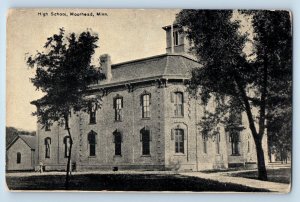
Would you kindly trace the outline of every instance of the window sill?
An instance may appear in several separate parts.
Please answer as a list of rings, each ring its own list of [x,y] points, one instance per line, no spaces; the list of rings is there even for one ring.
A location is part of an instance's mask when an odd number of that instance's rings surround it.
[[[88,158],[92,158],[92,159],[97,157],[95,156],[88,156]]]
[[[150,153],[149,155],[141,155],[141,157],[151,157]]]
[[[175,153],[174,156],[187,156],[183,153]]]
[[[171,118],[184,118],[184,116],[174,116]]]
[[[114,158],[121,158],[123,156],[121,155],[114,155]]]
[[[241,156],[241,154],[232,154],[229,156]]]
[[[124,122],[121,120],[114,120],[114,122]]]
[[[150,120],[152,118],[148,117],[145,117],[140,119],[144,120]]]
[[[176,44],[172,45],[175,47],[183,46],[183,44],[174,45]],[[171,46],[167,47],[165,48],[171,48]]]
[[[89,123],[89,125],[95,125],[97,123]]]

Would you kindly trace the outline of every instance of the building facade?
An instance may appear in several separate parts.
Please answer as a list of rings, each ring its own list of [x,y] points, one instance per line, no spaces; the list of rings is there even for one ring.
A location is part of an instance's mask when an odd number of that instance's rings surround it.
[[[103,72],[106,76],[105,80],[90,86],[92,95],[102,95],[101,108],[93,109],[89,113],[83,112],[70,115],[70,125],[73,143],[71,160],[74,168],[78,171],[85,170],[125,170],[129,169],[150,170],[190,170],[194,171],[212,169],[221,169],[233,166],[256,165],[256,154],[254,142],[251,133],[248,129],[246,115],[242,114],[240,123],[246,127],[237,134],[231,134],[220,124],[217,135],[209,138],[201,134],[201,129],[198,123],[204,115],[205,110],[214,110],[214,104],[212,100],[207,106],[187,92],[187,85],[190,78],[192,69],[201,65],[187,53],[189,44],[184,35],[177,26],[167,26],[162,28],[166,31],[167,50],[166,54],[115,64],[111,64],[110,56],[106,54],[100,57]],[[69,153],[70,140],[66,129],[62,126],[55,124],[49,128],[38,125],[37,136],[36,162],[42,162],[46,170],[65,170]]]

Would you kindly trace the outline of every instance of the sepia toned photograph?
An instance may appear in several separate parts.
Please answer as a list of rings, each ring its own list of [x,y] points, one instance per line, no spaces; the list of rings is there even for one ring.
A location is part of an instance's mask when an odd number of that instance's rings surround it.
[[[284,10],[206,10],[184,9],[9,9],[7,16],[6,120],[6,183],[8,191],[99,191],[224,193],[290,193],[292,185],[292,71],[292,12]]]

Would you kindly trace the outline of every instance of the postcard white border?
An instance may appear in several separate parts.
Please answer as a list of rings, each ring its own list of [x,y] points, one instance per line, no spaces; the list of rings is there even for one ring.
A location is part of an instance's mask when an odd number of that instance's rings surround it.
[[[1,170],[0,175],[0,195],[1,201],[20,201],[24,202],[57,201],[66,201],[79,202],[86,201],[90,202],[95,201],[108,201],[113,202],[120,201],[124,202],[141,201],[147,202],[154,201],[174,202],[177,201],[218,201],[226,202],[241,201],[245,202],[256,201],[271,201],[275,202],[282,201],[298,201],[300,198],[300,178],[299,180],[300,161],[297,157],[298,153],[297,145],[300,145],[300,138],[299,134],[300,128],[300,112],[300,46],[300,0],[258,0],[244,1],[230,0],[171,0],[167,1],[155,0],[116,0],[112,1],[98,0],[45,0],[41,1],[31,0],[2,0],[0,3],[0,94],[0,125],[2,138],[0,138],[0,146],[1,150],[0,155],[0,165]],[[252,9],[288,9],[292,11],[293,15],[293,37],[294,47],[293,52],[294,58],[293,75],[294,73],[293,88],[294,92],[293,97],[293,156],[293,171],[292,192],[288,194],[219,194],[203,194],[199,193],[195,194],[168,194],[122,193],[81,193],[72,193],[21,193],[12,193],[6,191],[5,174],[5,120],[6,114],[5,110],[6,88],[6,80],[5,75],[6,65],[5,61],[6,55],[6,17],[8,8],[51,8],[49,7],[61,8],[188,8],[211,9],[233,9],[237,8]]]

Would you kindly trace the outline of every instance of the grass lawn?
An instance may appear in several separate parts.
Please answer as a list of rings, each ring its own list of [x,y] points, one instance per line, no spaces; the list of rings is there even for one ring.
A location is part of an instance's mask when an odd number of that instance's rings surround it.
[[[184,176],[177,174],[104,174],[78,174],[72,176],[70,187],[70,190],[97,191],[105,190],[112,191],[193,191],[197,192],[206,191],[225,191],[248,192],[265,192],[268,190],[252,188],[236,184],[222,183],[216,181]],[[6,179],[9,189],[14,190],[64,190],[64,175],[44,175],[38,176],[29,176],[23,177],[11,176],[7,176]]]
[[[291,169],[289,168],[282,168],[278,169],[267,169],[268,179],[268,181],[289,184],[291,180]],[[242,172],[238,173],[230,174],[230,176],[237,177],[241,177],[253,179],[257,179],[258,175],[257,171],[248,171],[246,172]]]

